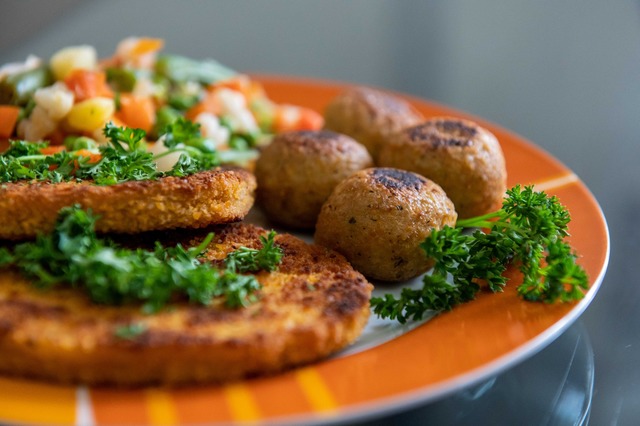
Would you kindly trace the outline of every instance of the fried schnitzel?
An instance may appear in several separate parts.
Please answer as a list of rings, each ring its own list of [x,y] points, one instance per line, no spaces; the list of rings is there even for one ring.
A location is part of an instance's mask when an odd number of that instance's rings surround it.
[[[171,385],[197,383],[216,383],[278,372],[291,367],[320,360],[351,343],[359,336],[369,317],[369,303],[372,287],[341,255],[322,247],[308,244],[290,235],[277,235],[275,242],[285,253],[277,271],[256,273],[261,286],[258,303],[239,309],[230,309],[215,301],[210,306],[194,305],[180,300],[154,315],[143,314],[139,305],[109,306],[93,304],[84,293],[72,288],[39,290],[19,275],[6,271],[0,272],[0,373],[64,383],[133,386],[156,384]],[[256,248],[260,245],[259,237],[266,234],[265,230],[252,225],[239,223],[201,230],[174,232],[163,241],[179,242],[186,246],[197,245],[210,230],[217,234],[204,255],[207,261],[220,265],[228,253],[242,246]],[[139,331],[126,337],[118,332],[125,326]],[[151,239],[156,235],[131,236],[131,239]],[[132,244],[145,245],[137,240]]]
[[[98,186],[89,181],[52,183],[24,181],[0,185],[0,239],[20,239],[33,237],[38,233],[45,233],[53,229],[58,212],[63,207],[78,204],[101,217],[96,226],[98,232],[132,233],[177,228],[197,228],[242,220],[253,204],[256,184],[254,176],[248,171],[237,168],[217,168],[184,177],[163,177],[156,180],[133,181],[107,186]]]

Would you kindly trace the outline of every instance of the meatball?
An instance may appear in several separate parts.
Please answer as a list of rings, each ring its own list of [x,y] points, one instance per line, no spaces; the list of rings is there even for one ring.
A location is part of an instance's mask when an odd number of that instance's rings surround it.
[[[419,123],[424,119],[420,113],[412,107],[409,103],[398,97],[388,93],[364,87],[357,87],[345,91],[330,102],[324,111],[325,128],[351,136],[367,148],[375,160],[381,147],[389,135],[398,131],[405,127]]]
[[[385,281],[402,281],[415,277],[428,270],[434,264],[419,246],[434,229],[442,229],[445,225],[454,226],[457,218],[454,206],[440,186],[418,174],[393,168],[370,168],[354,174],[339,184],[323,206],[318,219],[315,235],[315,242],[338,251],[348,259],[354,267],[370,279]]]
[[[329,131],[295,131],[278,134],[262,152],[256,163],[255,172],[258,184],[257,197],[267,216],[275,222],[294,228],[309,229],[314,227],[322,205],[338,183],[355,172],[373,165],[372,159],[365,147],[348,136]]]
[[[505,160],[499,143],[494,135],[474,122],[457,118],[440,117],[431,119],[421,124],[406,128],[391,137],[380,152],[378,162],[380,166],[398,168],[418,173],[438,183],[445,191],[454,204],[460,218],[467,218],[489,213],[500,208],[506,189],[506,173]]]

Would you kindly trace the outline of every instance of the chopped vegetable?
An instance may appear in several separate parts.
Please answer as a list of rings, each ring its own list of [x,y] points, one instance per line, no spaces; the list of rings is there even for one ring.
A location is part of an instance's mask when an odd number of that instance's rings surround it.
[[[95,97],[75,104],[68,113],[66,120],[70,127],[77,131],[82,131],[91,132],[104,126],[107,121],[113,116],[115,109],[115,105],[113,99],[101,97]]]
[[[19,117],[21,111],[20,107],[15,106],[11,105],[0,105],[0,138],[7,138],[12,135]]]
[[[153,128],[156,116],[155,107],[152,99],[148,97],[144,97],[136,96],[132,94],[122,93],[119,98],[120,107],[119,111],[114,115],[128,127],[143,129],[146,132],[150,132]]]
[[[70,136],[64,139],[64,147],[69,151],[74,151],[83,149],[93,151],[97,151],[98,147],[97,143],[92,139],[85,136]]]
[[[51,149],[44,143],[38,144],[21,141],[11,141],[10,149],[0,155],[0,182],[13,182],[21,180],[35,180],[56,182],[81,179],[92,180],[99,185],[112,185],[128,181],[150,180],[165,176],[173,176],[180,177],[210,169],[220,164],[220,159],[216,152],[203,151],[205,143],[199,132],[199,125],[181,119],[168,127],[164,137],[168,150],[155,156],[146,150],[144,139],[146,134],[144,130],[121,127],[108,123],[104,128],[104,133],[110,144],[98,146],[99,153],[83,147],[91,148],[90,138],[68,139],[67,144],[75,149],[67,152],[63,147]],[[178,151],[181,155],[174,166],[166,172],[158,171],[156,163],[159,157]]]
[[[474,299],[484,281],[492,292],[501,291],[508,281],[503,272],[511,265],[517,266],[523,275],[523,282],[518,287],[518,292],[525,300],[552,302],[557,300],[572,301],[582,298],[588,286],[587,274],[576,262],[577,257],[564,238],[568,236],[567,225],[570,220],[569,214],[556,197],[549,197],[543,192],[534,192],[530,186],[523,189],[518,185],[508,191],[501,210],[487,215],[458,221],[456,228],[444,227],[441,231],[434,230],[422,245],[426,255],[436,261],[431,275],[425,275],[422,289],[404,288],[399,299],[388,294],[381,298],[373,298],[371,303],[375,313],[384,318],[396,319],[403,324],[408,319],[420,320],[427,311],[440,311],[452,309],[456,305]],[[487,228],[488,232],[477,230],[471,234],[462,232],[466,228]]]
[[[110,240],[98,237],[94,230],[98,218],[77,206],[64,208],[60,211],[54,231],[50,235],[39,235],[35,242],[21,243],[12,248],[0,248],[0,268],[14,267],[30,279],[34,285],[44,289],[62,285],[66,285],[85,290],[94,302],[99,304],[118,305],[129,303],[143,303],[143,310],[149,313],[157,312],[176,297],[186,298],[193,303],[208,305],[215,299],[221,299],[229,308],[241,308],[257,300],[256,292],[261,286],[254,276],[239,274],[241,270],[275,269],[281,258],[281,249],[272,243],[273,239],[263,240],[264,245],[253,258],[248,259],[249,267],[244,256],[240,256],[223,270],[218,270],[209,264],[199,262],[198,257],[206,250],[214,235],[210,233],[198,246],[186,249],[179,245],[167,249],[156,243],[155,251],[133,250],[119,247]],[[258,264],[252,261],[256,258],[263,260]]]
[[[137,79],[136,75],[134,71],[130,69],[113,67],[106,68],[106,78],[108,83],[118,92],[132,92],[135,86]]]
[[[64,80],[65,84],[73,93],[75,97],[75,101],[79,102],[96,97],[104,97],[106,98],[113,97],[113,92],[109,86],[107,85],[105,72],[92,70],[77,69],[70,72]]]
[[[158,38],[130,37],[122,40],[111,57],[98,59],[96,49],[90,46],[75,46],[62,49],[55,53],[45,66],[38,58],[30,58],[27,62],[0,67],[0,104],[21,107],[17,118],[7,116],[0,126],[0,137],[30,141],[47,140],[54,144],[62,144],[67,137],[88,136],[101,145],[110,143],[101,132],[106,122],[144,130],[150,143],[158,140],[168,127],[180,118],[185,118],[201,125],[199,137],[190,139],[185,145],[216,156],[215,162],[195,160],[199,155],[194,151],[181,161],[176,173],[180,175],[188,170],[196,170],[206,163],[232,162],[245,167],[248,160],[257,157],[256,146],[267,144],[275,132],[290,130],[320,129],[323,118],[314,111],[289,105],[281,106],[269,100],[261,83],[209,59],[197,60],[175,55],[158,55],[165,42]],[[156,152],[167,157],[162,162],[162,170],[167,171],[176,160],[165,152]],[[156,143],[158,151],[164,146]]]
[[[92,46],[84,45],[63,48],[54,54],[51,58],[49,63],[54,76],[56,80],[61,81],[65,80],[72,71],[80,69],[89,70],[95,69],[97,65],[97,52]]]
[[[50,71],[45,67],[39,67],[22,72],[10,75],[0,81],[0,104],[8,104],[22,106],[26,106],[37,89],[48,86],[53,83]]]
[[[228,68],[213,60],[208,60],[198,61],[181,56],[175,55],[163,55],[158,58],[155,67],[156,72],[174,82],[184,82],[193,81],[205,84],[210,84],[220,80],[227,79],[236,75],[235,71]]]

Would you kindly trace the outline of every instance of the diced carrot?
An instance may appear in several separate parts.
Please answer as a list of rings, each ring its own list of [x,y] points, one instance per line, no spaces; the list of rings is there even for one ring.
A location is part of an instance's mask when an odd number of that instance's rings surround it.
[[[98,163],[101,159],[102,157],[100,153],[96,153],[85,149],[82,149],[75,151],[75,154],[80,157],[89,157],[88,163],[93,164]]]
[[[75,94],[75,103],[96,97],[114,97],[113,92],[106,82],[106,74],[102,71],[80,69],[76,69],[69,74],[65,81],[66,86]]]
[[[213,92],[207,92],[201,101],[185,112],[185,117],[193,122],[200,113],[208,112],[216,116],[220,114],[222,110],[220,103],[218,99]]]
[[[40,149],[40,153],[44,155],[52,155],[65,150],[65,146],[59,145],[55,145],[57,146],[48,146],[44,148]]]
[[[163,48],[165,42],[161,39],[155,38],[139,38],[131,50],[131,54],[135,56],[142,55],[149,53],[158,51]]]
[[[273,130],[278,133],[280,132],[300,130],[319,130],[322,126],[324,121],[322,115],[313,110],[307,108],[290,105],[282,104],[277,106],[273,126]]]
[[[267,95],[262,85],[258,82],[251,80],[247,75],[238,75],[231,78],[215,82],[208,86],[209,91],[213,92],[220,88],[227,88],[242,93],[247,101],[249,101],[258,97],[263,97]]]
[[[13,134],[20,112],[20,108],[16,106],[10,105],[0,105],[0,137],[4,137],[9,138]]]
[[[307,108],[302,107],[300,110],[300,114],[297,126],[297,130],[319,130],[323,126],[324,122],[323,116],[315,111]]]
[[[122,93],[120,96],[120,109],[116,112],[115,117],[122,121],[127,127],[139,128],[148,132],[152,129],[155,122],[155,105],[152,98],[132,95],[133,94]]]

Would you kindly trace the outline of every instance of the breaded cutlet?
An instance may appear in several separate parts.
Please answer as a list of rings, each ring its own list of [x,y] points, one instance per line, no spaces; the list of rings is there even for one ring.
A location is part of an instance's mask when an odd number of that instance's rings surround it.
[[[197,228],[241,220],[248,212],[253,204],[256,181],[251,172],[238,168],[217,168],[183,177],[163,177],[156,180],[133,181],[107,186],[99,186],[89,181],[53,183],[24,181],[0,185],[0,239],[14,240],[34,237],[39,233],[47,233],[53,229],[59,211],[62,207],[79,204],[85,209],[91,209],[94,214],[100,217],[96,225],[96,232],[136,233],[145,231],[178,228]]]
[[[77,288],[57,288],[46,291],[40,290],[16,273],[0,270],[0,373],[61,383],[83,383],[89,385],[141,386],[153,384],[170,385],[225,382],[258,375],[273,374],[292,367],[321,360],[353,342],[361,333],[369,317],[369,301],[373,286],[340,255],[321,246],[310,245],[291,235],[276,235],[275,243],[284,251],[282,262],[275,272],[260,272],[255,275],[262,285],[258,302],[245,308],[231,309],[216,301],[208,306],[190,304],[185,301],[176,301],[155,315],[144,314],[139,305],[107,306],[94,304]],[[221,264],[227,253],[243,246],[257,248],[261,245],[259,237],[268,231],[253,225],[240,223],[174,234],[167,239],[188,246],[197,245],[210,230],[216,233],[204,256],[208,261]],[[128,338],[118,337],[118,329],[132,325],[140,326],[141,332]]]

